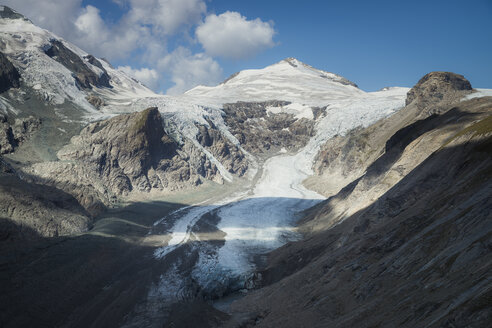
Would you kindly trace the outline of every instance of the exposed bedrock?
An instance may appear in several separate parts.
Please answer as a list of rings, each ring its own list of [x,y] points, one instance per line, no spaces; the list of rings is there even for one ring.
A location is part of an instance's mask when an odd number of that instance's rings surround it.
[[[90,69],[84,61],[64,45],[61,41],[55,40],[51,40],[51,43],[45,52],[48,56],[54,59],[72,72],[75,79],[80,87],[86,89],[90,89],[94,86],[99,87],[106,87],[111,88],[109,75],[107,73],[100,62],[91,55],[86,56],[85,60],[92,65],[96,67],[100,71],[99,74]]]
[[[438,111],[440,107],[456,101],[472,91],[472,87],[469,81],[461,75],[449,72],[431,72],[421,78],[418,82],[407,94],[406,105],[408,105],[414,102],[421,109],[431,106],[434,112]]]
[[[296,151],[303,147],[314,134],[314,121],[304,118],[297,118],[292,114],[283,112],[279,113],[268,112],[268,107],[272,107],[276,108],[289,105],[289,102],[281,101],[270,101],[266,102],[240,102],[224,105],[223,109],[225,113],[224,121],[228,126],[231,132],[238,140],[244,149],[253,154],[260,155],[266,155],[277,152],[283,148],[290,151]]]
[[[243,176],[246,172],[248,168],[248,163],[247,159],[241,150],[229,140],[214,126],[212,122],[209,122],[209,126],[203,125],[197,125],[199,132],[197,136],[198,142],[206,149],[211,152],[212,155],[220,161],[223,166],[227,169],[227,171],[238,176]]]
[[[4,92],[12,88],[16,88],[20,87],[20,75],[16,68],[12,64],[4,54],[0,52],[0,93]]]
[[[40,119],[31,116],[24,118],[16,118],[12,124],[10,124],[7,117],[0,114],[0,154],[5,154],[13,152],[18,146],[30,138],[39,128],[41,123]]]

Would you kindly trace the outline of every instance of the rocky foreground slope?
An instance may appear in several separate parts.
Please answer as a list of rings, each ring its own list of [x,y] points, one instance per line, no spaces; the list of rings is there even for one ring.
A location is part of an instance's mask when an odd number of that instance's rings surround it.
[[[333,196],[307,212],[299,227],[307,237],[301,241],[287,244],[270,254],[268,267],[259,272],[264,287],[233,304],[233,318],[226,326],[263,327],[487,327],[492,317],[490,272],[492,268],[492,186],[491,181],[492,101],[490,97],[459,101],[470,89],[469,82],[461,76],[452,73],[434,72],[427,75],[409,92],[406,107],[398,113],[367,128],[353,131],[346,136],[333,139],[326,143],[315,164],[317,173],[325,176],[317,188]],[[330,179],[337,174],[344,178]]]

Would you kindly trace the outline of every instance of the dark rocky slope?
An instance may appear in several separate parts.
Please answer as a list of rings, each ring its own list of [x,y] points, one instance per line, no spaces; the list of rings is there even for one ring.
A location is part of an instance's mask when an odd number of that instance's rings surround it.
[[[16,68],[12,64],[4,54],[0,52],[0,93],[4,92],[8,90],[13,87],[17,89],[20,85],[20,75]]]
[[[45,54],[54,59],[72,72],[76,81],[81,88],[90,89],[94,86],[99,87],[111,87],[110,82],[110,78],[100,62],[91,55],[86,56],[85,59],[88,63],[97,67],[102,73],[98,75],[92,70],[74,53],[64,45],[61,41],[55,40],[51,40],[51,44],[46,47]]]
[[[355,131],[343,140],[345,149],[351,151],[350,140],[374,138],[383,145],[382,154],[374,158],[358,176],[337,194],[309,211],[301,226],[307,239],[286,245],[270,254],[268,266],[259,273],[264,287],[233,304],[233,319],[225,326],[244,327],[463,327],[488,327],[492,317],[490,272],[492,268],[492,174],[492,98],[482,98],[444,106],[440,97],[419,107],[419,99],[402,110],[398,120],[379,122],[375,126],[401,126],[403,121],[410,125],[400,127],[389,136],[371,134],[376,130]],[[328,163],[343,160],[330,159]]]
[[[34,133],[38,130],[41,124],[41,120],[36,118],[32,116],[25,118],[16,118],[12,125],[8,120],[7,116],[0,114],[0,154],[5,154],[13,152],[18,146],[27,140],[31,138]]]
[[[92,217],[82,208],[74,197],[56,188],[23,181],[7,166],[7,170],[0,171],[0,214],[0,242],[11,242],[19,240],[28,240],[38,236],[47,237],[76,234],[88,230],[92,222]]]

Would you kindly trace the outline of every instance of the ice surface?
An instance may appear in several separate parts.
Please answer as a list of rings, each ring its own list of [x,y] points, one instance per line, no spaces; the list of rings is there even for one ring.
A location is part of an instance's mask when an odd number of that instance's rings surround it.
[[[469,100],[469,99],[485,97],[492,96],[492,89],[476,89],[475,88],[476,92],[470,94],[464,97],[463,100]]]

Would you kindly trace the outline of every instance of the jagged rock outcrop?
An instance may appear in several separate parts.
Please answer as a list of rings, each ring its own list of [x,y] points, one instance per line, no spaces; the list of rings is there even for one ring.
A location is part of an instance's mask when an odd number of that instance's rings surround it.
[[[15,148],[27,140],[40,128],[41,120],[32,116],[25,118],[16,118],[13,125],[8,122],[6,116],[0,115],[0,154],[5,154],[13,152]]]
[[[110,82],[110,78],[100,62],[91,55],[86,56],[87,62],[98,68],[100,71],[98,75],[85,64],[79,56],[78,56],[65,46],[61,41],[55,40],[51,40],[51,44],[46,47],[45,53],[50,57],[54,59],[64,66],[73,73],[75,79],[80,87],[86,89],[92,89],[92,86],[101,87],[106,87],[111,88]]]
[[[18,88],[20,85],[20,75],[16,68],[12,64],[4,54],[0,52],[0,93],[4,92],[12,88]]]
[[[214,157],[218,159],[227,170],[229,172],[241,176],[245,174],[248,168],[248,163],[247,159],[239,147],[233,144],[226,138],[220,132],[210,120],[208,127],[204,125],[198,125],[199,132],[197,138],[199,144],[212,153]]]
[[[282,112],[278,113],[268,112],[267,107],[281,107],[290,104],[289,102],[279,101],[268,101],[266,102],[240,102],[229,104],[225,104],[223,107],[225,114],[224,120],[230,129],[230,131],[237,139],[245,150],[253,154],[260,155],[265,155],[269,153],[273,153],[285,148],[290,151],[294,151],[299,149],[306,144],[310,137],[314,136],[314,121],[303,118],[298,119],[292,114]]]
[[[456,101],[462,98],[466,94],[471,93],[472,89],[470,82],[461,75],[449,72],[431,72],[421,78],[418,82],[407,94],[406,105],[416,102],[416,105],[421,109],[428,107],[432,105],[435,112],[440,107]]]
[[[5,116],[0,116],[0,154],[4,154],[13,152],[16,145],[15,138],[14,138],[12,129]]]
[[[99,97],[95,95],[90,95],[86,98],[89,103],[97,109],[100,109],[103,105],[104,107],[105,103],[104,100]]]
[[[98,178],[103,180],[106,187],[115,195],[123,195],[133,190],[144,191],[149,191],[153,188],[171,187],[177,183],[191,180],[190,164],[178,154],[178,146],[164,131],[162,118],[157,108],[150,108],[141,112],[118,116],[111,119],[91,124],[82,130],[80,134],[72,139],[71,144],[61,149],[58,155],[60,159],[75,161],[94,169]]]

